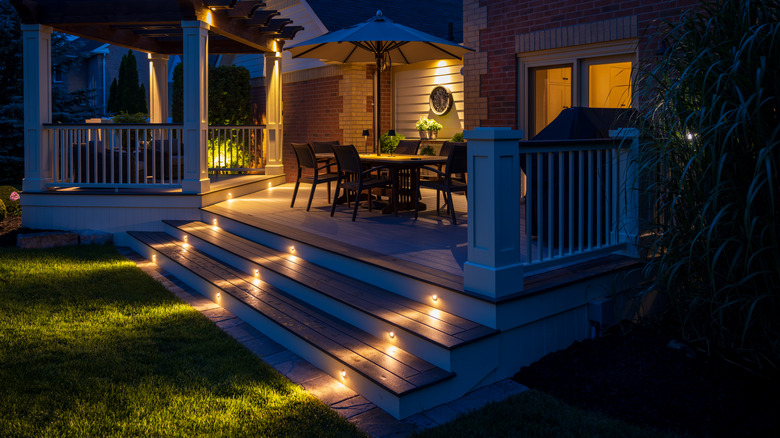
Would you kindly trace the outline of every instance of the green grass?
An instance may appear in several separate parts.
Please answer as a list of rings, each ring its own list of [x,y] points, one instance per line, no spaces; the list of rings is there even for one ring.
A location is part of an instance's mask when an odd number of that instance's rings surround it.
[[[639,438],[664,437],[673,437],[677,435],[636,426],[595,413],[573,407],[539,391],[529,390],[498,403],[493,403],[472,412],[442,426],[413,435],[417,438],[447,438],[458,436],[477,438],[482,437],[615,437],[635,437]]]
[[[67,436],[339,436],[362,436],[358,430],[323,404],[258,359],[193,308],[177,298],[110,247],[84,246],[45,250],[0,249],[0,436],[28,437]],[[568,406],[540,392],[529,391],[458,418],[455,422],[421,433],[421,437],[538,436],[614,436],[653,437],[665,435]]]
[[[0,247],[0,383],[0,436],[360,436],[358,431],[319,401],[278,374],[190,306],[182,302],[118,254],[114,248],[92,246],[39,251]]]

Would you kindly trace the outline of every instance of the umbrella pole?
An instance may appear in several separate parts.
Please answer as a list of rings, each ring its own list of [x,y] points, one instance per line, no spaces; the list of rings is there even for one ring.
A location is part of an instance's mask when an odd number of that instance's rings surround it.
[[[380,54],[376,54],[376,65],[377,69],[376,74],[377,81],[376,86],[376,104],[375,108],[376,120],[375,137],[374,135],[375,143],[374,147],[376,155],[381,156],[381,147],[380,143],[381,129],[381,70],[382,58]]]

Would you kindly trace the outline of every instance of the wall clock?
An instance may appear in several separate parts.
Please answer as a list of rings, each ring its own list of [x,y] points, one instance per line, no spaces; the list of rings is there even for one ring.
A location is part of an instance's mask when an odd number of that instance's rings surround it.
[[[429,97],[429,105],[431,110],[435,115],[440,116],[449,112],[452,107],[453,101],[452,93],[445,87],[440,85],[433,88]]]

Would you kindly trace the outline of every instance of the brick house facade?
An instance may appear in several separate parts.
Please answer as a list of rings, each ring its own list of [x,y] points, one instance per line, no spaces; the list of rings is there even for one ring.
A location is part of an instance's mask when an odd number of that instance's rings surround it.
[[[697,2],[691,0],[655,1],[632,1],[598,0],[582,3],[559,0],[532,0],[519,2],[511,0],[463,0],[464,45],[478,50],[465,57],[463,70],[465,85],[465,129],[472,129],[478,126],[507,126],[516,129],[527,129],[528,95],[527,78],[530,67],[523,65],[524,56],[534,60],[529,66],[540,65],[544,55],[550,65],[572,63],[575,77],[579,65],[587,62],[587,54],[578,59],[575,51],[592,52],[593,57],[608,57],[611,49],[626,56],[626,49],[634,53],[632,59],[640,64],[651,59],[661,47],[662,42],[650,37],[664,20],[673,20]],[[574,84],[575,89],[585,87]]]

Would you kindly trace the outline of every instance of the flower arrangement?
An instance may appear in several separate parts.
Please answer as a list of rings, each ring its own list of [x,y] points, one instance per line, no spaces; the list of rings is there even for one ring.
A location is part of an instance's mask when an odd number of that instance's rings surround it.
[[[443,128],[441,124],[434,120],[427,118],[423,116],[416,122],[416,129],[419,131],[433,131],[437,132]]]

